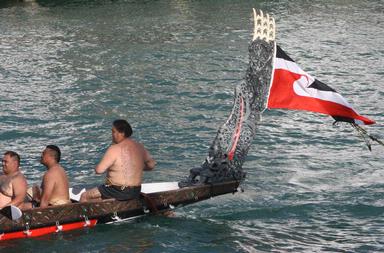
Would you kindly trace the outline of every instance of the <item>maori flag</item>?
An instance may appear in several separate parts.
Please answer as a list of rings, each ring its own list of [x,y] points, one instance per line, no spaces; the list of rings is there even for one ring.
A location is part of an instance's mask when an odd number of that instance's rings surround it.
[[[342,121],[359,125],[367,125],[374,124],[375,122],[361,115],[356,111],[352,107],[340,94],[330,87],[316,79],[304,71],[278,46],[277,47],[274,65],[273,79],[267,104],[267,108],[293,109],[310,111],[330,115],[337,121]]]

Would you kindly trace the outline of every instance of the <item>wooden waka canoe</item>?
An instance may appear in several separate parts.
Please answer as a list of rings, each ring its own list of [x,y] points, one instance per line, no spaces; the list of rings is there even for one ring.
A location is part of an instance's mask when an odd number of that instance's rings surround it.
[[[88,227],[93,227],[98,224],[117,222],[141,216],[150,213],[163,212],[181,206],[208,199],[220,195],[236,192],[239,185],[239,181],[229,181],[221,183],[201,185],[179,188],[177,182],[155,183],[143,184],[142,189],[143,195],[140,199],[136,199],[125,201],[109,200],[105,200],[97,202],[81,203],[72,203],[58,206],[54,206],[43,208],[35,208],[23,211],[20,219],[13,220],[0,213],[0,240],[35,237],[62,231],[66,231]]]

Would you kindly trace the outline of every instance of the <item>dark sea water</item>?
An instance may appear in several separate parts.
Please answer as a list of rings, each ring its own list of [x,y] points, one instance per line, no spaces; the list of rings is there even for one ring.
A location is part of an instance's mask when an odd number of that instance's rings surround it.
[[[177,181],[188,175],[189,169],[202,163],[219,126],[224,123],[231,110],[234,87],[243,80],[248,61],[248,46],[252,31],[252,7],[260,8],[274,15],[277,26],[277,42],[306,71],[336,89],[361,113],[377,121],[376,125],[366,127],[370,133],[384,139],[384,2],[380,0],[346,1],[240,1],[218,0],[193,1],[171,0],[145,1],[113,0],[40,0],[25,2],[0,0],[0,151],[13,150],[21,153],[23,170],[30,184],[39,183],[45,170],[39,163],[40,153],[47,144],[59,144],[63,153],[63,165],[67,169],[71,184],[96,183],[103,180],[92,171],[111,141],[110,130],[112,121],[117,118],[126,118],[134,126],[134,137],[145,144],[158,162],[158,169],[145,175],[144,182]],[[245,192],[222,196],[178,209],[174,218],[152,216],[134,221],[30,239],[0,242],[0,252],[384,252],[384,148],[375,144],[371,153],[349,125],[332,126],[333,118],[313,113],[282,110],[264,112],[263,121],[244,165],[248,174],[243,186]]]

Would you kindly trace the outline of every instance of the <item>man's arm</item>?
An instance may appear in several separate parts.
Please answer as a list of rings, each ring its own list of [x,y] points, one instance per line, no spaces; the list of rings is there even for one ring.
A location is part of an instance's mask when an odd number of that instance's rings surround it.
[[[8,205],[21,206],[22,202],[23,203],[27,193],[27,183],[24,177],[23,176],[19,176],[13,179],[12,180],[12,184],[14,197],[10,203],[8,203]]]
[[[112,146],[108,148],[102,159],[99,163],[95,168],[95,172],[98,174],[101,174],[105,172],[108,168],[112,166],[115,161],[115,154],[114,149],[115,151],[116,147]]]
[[[54,174],[47,172],[46,172],[43,178],[42,187],[42,193],[40,203],[40,207],[46,207],[49,205],[49,201],[51,197],[53,190],[54,190],[55,182]]]
[[[146,171],[152,170],[154,169],[157,163],[156,162],[151,156],[147,150],[145,148],[144,151],[144,157],[145,165],[144,170],[148,170]]]

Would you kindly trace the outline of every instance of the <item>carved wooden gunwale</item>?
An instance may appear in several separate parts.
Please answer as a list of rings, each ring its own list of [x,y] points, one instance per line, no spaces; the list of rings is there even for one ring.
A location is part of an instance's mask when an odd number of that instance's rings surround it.
[[[82,221],[86,222],[89,220],[97,220],[97,223],[106,223],[137,216],[143,215],[149,212],[148,206],[145,200],[141,198],[125,201],[109,200],[105,200],[97,202],[81,203],[74,203],[44,208],[36,208],[23,211],[22,217],[17,220],[11,220],[0,214],[0,234],[47,227],[52,226],[57,226]],[[216,196],[236,192],[239,185],[239,181],[231,181],[227,182],[193,186],[167,191],[147,194],[158,211],[163,211],[175,207],[201,201]]]

